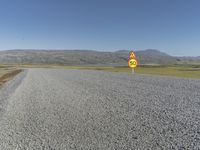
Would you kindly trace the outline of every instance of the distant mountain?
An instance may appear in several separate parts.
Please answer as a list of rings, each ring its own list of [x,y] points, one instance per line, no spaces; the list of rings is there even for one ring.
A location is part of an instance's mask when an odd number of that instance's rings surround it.
[[[56,64],[77,65],[98,65],[102,64],[109,65],[117,64],[122,65],[126,63],[126,58],[118,57],[115,53],[109,52],[103,52],[87,50],[9,50],[7,51],[0,51],[0,63],[4,63],[5,64],[9,63],[28,64]]]
[[[138,60],[140,64],[172,64],[176,63],[176,58],[171,56],[167,54],[154,49],[149,49],[145,50],[137,51],[135,52]],[[125,51],[118,51],[115,53],[121,53],[122,56],[122,53],[124,57],[127,56],[130,51],[129,51],[123,50]]]
[[[198,57],[177,57],[177,63],[182,64],[188,64],[199,65],[200,63],[200,56],[196,56]]]
[[[104,52],[89,50],[7,50],[5,51],[0,51],[0,64],[54,64],[76,65],[127,65],[128,56],[130,51],[126,50],[121,50],[114,52]],[[157,50],[149,49],[141,51],[136,51],[136,55],[140,64],[172,64],[176,63],[176,58],[164,53]]]
[[[176,57],[179,59],[183,61],[200,61],[200,56],[194,57],[189,57],[183,56],[185,57]]]

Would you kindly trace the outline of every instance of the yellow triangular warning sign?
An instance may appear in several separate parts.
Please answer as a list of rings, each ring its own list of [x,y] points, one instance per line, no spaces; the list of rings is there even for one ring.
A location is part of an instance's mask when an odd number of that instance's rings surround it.
[[[129,55],[129,58],[136,58],[136,56],[134,52],[132,50]]]

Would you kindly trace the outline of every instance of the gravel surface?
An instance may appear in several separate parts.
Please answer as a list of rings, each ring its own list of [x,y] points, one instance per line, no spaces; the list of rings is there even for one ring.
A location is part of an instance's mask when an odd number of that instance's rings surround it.
[[[5,85],[0,91],[0,150],[25,150],[30,149],[41,150],[45,149],[52,150],[90,150],[141,150],[150,149],[154,150],[161,149],[175,149],[180,150],[185,149],[200,150],[200,80],[184,79],[169,77],[160,77],[144,75],[134,75],[123,73],[112,73],[99,71],[77,70],[47,69],[29,69],[16,77]]]

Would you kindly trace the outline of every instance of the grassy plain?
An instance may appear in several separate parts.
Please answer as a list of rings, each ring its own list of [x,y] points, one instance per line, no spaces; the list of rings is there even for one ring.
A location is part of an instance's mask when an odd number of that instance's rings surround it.
[[[146,74],[157,75],[172,76],[177,77],[192,78],[196,78],[200,79],[200,65],[170,65],[172,66],[164,65],[141,65],[135,69],[135,72],[139,74]],[[23,67],[28,67],[28,68],[32,67],[39,68],[37,67],[46,68],[53,68],[72,69],[80,69],[93,70],[97,70],[115,72],[122,72],[131,73],[131,69],[126,66],[107,67],[99,66],[74,66],[56,65],[23,65]]]

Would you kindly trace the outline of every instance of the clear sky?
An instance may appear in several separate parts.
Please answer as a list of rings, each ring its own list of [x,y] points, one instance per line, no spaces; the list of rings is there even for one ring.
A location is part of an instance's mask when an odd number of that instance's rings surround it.
[[[0,0],[0,50],[13,49],[90,49],[107,51],[111,51],[123,49],[133,49],[138,50],[151,48],[152,49],[157,49],[170,54],[179,56],[186,55],[195,56],[200,55],[200,0]]]

